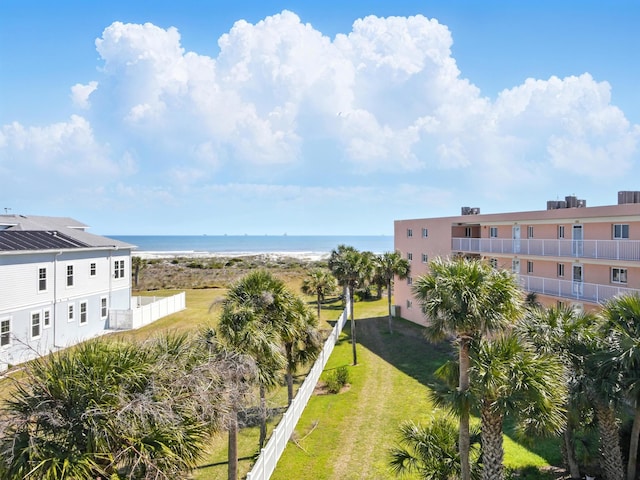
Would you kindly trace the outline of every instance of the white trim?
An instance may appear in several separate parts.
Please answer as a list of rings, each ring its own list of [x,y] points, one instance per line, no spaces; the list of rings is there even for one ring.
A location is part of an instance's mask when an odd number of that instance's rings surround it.
[[[65,287],[69,289],[74,287],[75,283],[75,272],[74,265],[70,263],[69,263],[65,265],[64,273],[65,271]],[[71,268],[71,275],[69,275],[69,268]],[[69,279],[71,279],[71,284],[69,284]]]
[[[44,294],[48,293],[49,289],[49,272],[48,265],[44,265],[40,264],[41,265],[37,265],[37,285],[36,290],[38,294]],[[45,271],[45,276],[44,280],[45,284],[45,289],[40,289],[40,273],[41,269]]]
[[[611,283],[617,284],[621,284],[626,285],[628,282],[628,268],[624,267],[611,267],[610,274],[611,272]],[[618,270],[618,280],[615,280],[614,271],[614,270]],[[622,277],[624,277],[624,280],[622,280]]]
[[[616,223],[612,224],[612,239],[615,240],[628,240],[630,237],[630,225],[626,223]],[[620,235],[616,237],[616,227],[620,227]],[[626,236],[624,236],[624,229],[625,225],[627,227],[626,230]]]
[[[84,300],[79,302],[78,315],[78,322],[80,326],[83,326],[88,324],[88,300]],[[84,314],[83,311],[83,305],[84,307]],[[84,322],[83,319],[83,314],[84,316]]]
[[[46,329],[51,328],[52,324],[52,317],[51,312],[52,314],[51,308],[47,307],[48,308],[43,308],[42,313],[42,325],[43,329]],[[48,313],[48,325],[45,321],[45,318],[47,313]]]
[[[104,320],[108,317],[109,307],[108,296],[101,296],[100,299],[100,318]],[[103,299],[104,301],[104,307],[103,304]],[[103,313],[103,308],[104,310],[104,316]]]
[[[29,338],[32,340],[39,339],[42,334],[42,311],[40,310],[30,311],[29,320],[30,318],[29,325]],[[38,322],[38,334],[33,336],[34,321],[34,316],[37,316]]]
[[[8,317],[1,317],[0,320],[0,338],[2,334],[1,329],[1,327],[3,322],[8,322],[9,328],[8,332],[5,333],[7,333],[8,343],[4,345],[0,345],[0,350],[7,349],[11,347],[12,343],[12,319],[9,315]]]

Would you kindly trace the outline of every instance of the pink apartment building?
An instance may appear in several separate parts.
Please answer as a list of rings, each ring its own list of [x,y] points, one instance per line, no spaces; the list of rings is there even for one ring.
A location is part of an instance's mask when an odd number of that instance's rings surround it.
[[[419,305],[412,295],[413,280],[426,273],[428,261],[436,257],[450,257],[456,255],[485,259],[497,268],[507,268],[516,273],[524,290],[537,293],[537,300],[546,305],[562,303],[586,310],[594,309],[605,300],[624,292],[640,292],[640,191],[620,191],[617,205],[586,207],[586,201],[571,196],[562,201],[548,201],[546,210],[492,214],[481,214],[478,208],[462,207],[462,215],[449,217],[394,221],[394,247],[411,263],[411,277],[406,280],[396,280],[394,290],[396,309],[403,318],[421,324],[426,324]]]

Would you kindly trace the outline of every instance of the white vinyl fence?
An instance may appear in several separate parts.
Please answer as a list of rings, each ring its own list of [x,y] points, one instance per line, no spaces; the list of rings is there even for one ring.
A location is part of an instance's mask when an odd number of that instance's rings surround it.
[[[180,293],[169,297],[152,297],[140,296],[132,297],[133,308],[129,310],[110,310],[109,315],[108,328],[112,330],[123,330],[136,329],[153,322],[163,317],[182,310],[186,308],[185,292]]]
[[[266,446],[262,450],[252,469],[247,475],[246,480],[266,480],[270,478],[276,467],[278,461],[283,452],[294,429],[315,388],[321,374],[328,360],[346,322],[349,309],[349,300],[346,307],[340,316],[329,337],[326,341],[322,351],[283,417],[273,432]]]

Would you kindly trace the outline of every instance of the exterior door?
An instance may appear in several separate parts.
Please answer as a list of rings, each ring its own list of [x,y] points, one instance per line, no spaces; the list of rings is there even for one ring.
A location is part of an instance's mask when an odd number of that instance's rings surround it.
[[[573,264],[572,271],[573,291],[574,295],[580,297],[583,293],[583,266],[579,264]]]
[[[583,255],[583,225],[573,225],[572,232],[572,252],[573,256],[579,257]]]
[[[513,253],[520,253],[520,238],[521,234],[520,229],[520,225],[514,225],[512,228],[513,249]]]
[[[514,275],[519,275],[520,273],[520,260],[516,258],[514,259],[512,259],[512,273],[516,274]]]

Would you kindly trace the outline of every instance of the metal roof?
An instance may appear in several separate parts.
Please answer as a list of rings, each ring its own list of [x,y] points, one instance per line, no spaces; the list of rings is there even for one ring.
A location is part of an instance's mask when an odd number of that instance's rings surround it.
[[[2,230],[0,233],[0,251],[17,251],[42,250],[84,248],[89,247],[89,245],[57,231],[22,231]]]
[[[114,239],[90,233],[86,231],[87,225],[68,217],[52,217],[25,215],[0,215],[0,231],[56,231],[63,234],[88,247],[110,247],[128,249],[134,248],[134,245]]]

